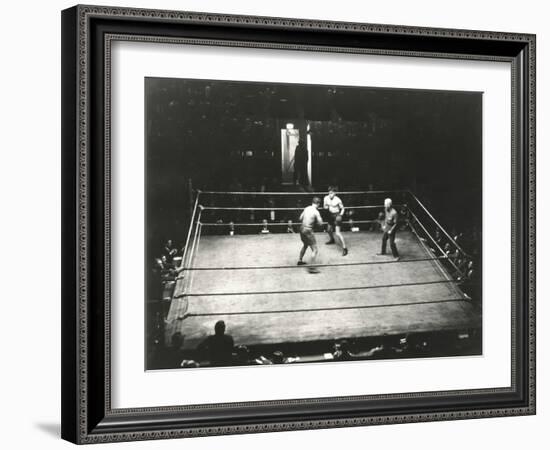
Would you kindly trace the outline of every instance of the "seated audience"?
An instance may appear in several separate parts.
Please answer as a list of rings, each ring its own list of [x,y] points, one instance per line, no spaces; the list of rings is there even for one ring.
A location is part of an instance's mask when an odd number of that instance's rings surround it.
[[[271,359],[273,364],[284,364],[286,361],[286,359],[282,351],[275,351],[274,353],[273,351],[272,357]]]
[[[254,363],[250,361],[250,353],[249,348],[243,345],[240,345],[235,348],[235,364],[238,365],[247,365],[252,363]]]
[[[201,356],[204,354],[205,358],[209,360],[212,366],[222,366],[231,364],[232,360],[232,355],[234,344],[232,336],[225,334],[226,326],[224,321],[221,320],[216,323],[214,328],[215,334],[207,337],[205,340],[198,345],[197,350]]]
[[[441,233],[439,229],[436,229],[436,230],[434,234],[434,239],[438,246],[439,245],[441,248],[443,245],[443,238]]]
[[[181,333],[177,332],[172,335],[170,345],[165,347],[161,345],[157,348],[157,352],[154,356],[154,368],[165,369],[180,367],[182,362],[184,359],[183,349],[184,337]]]
[[[401,222],[399,226],[399,230],[403,231],[407,230],[408,226],[408,221],[407,223],[408,215],[408,209],[404,206],[402,206],[400,210],[399,217],[399,222]]]
[[[175,256],[176,256],[178,252],[176,248],[174,247],[172,239],[168,239],[165,244],[164,248],[163,249],[162,255],[165,256],[168,262],[171,263],[174,257]]]
[[[352,360],[354,356],[352,354],[349,349],[349,344],[347,340],[343,340],[338,343],[338,342],[334,344],[333,349],[333,356],[334,360],[347,361]]]
[[[286,233],[295,233],[294,229],[293,228],[293,224],[292,220],[288,220],[287,224]]]

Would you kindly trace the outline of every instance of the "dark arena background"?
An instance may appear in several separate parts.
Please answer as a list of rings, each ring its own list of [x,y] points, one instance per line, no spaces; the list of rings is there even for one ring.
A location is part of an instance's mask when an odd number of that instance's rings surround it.
[[[482,210],[482,93],[357,87],[182,79],[145,78],[146,143],[146,369],[154,369],[453,356],[482,354],[481,248]],[[320,197],[323,223],[314,230],[320,253],[313,265],[309,248],[302,267],[297,265],[301,246],[299,216],[315,195]],[[329,216],[322,203],[330,185],[344,204],[341,227],[349,253],[345,255],[338,239],[335,245],[326,245]],[[399,258],[380,254],[385,222],[384,200],[390,198],[397,213],[396,242]]]

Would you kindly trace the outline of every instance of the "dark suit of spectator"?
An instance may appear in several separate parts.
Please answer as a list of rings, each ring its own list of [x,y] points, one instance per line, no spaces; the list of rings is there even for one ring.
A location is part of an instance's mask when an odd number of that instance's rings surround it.
[[[297,182],[303,185],[309,185],[307,172],[308,154],[307,150],[303,144],[299,142],[295,150],[294,161],[294,184],[297,184]]]
[[[184,359],[184,352],[182,348],[184,340],[184,337],[177,331],[172,337],[170,346],[158,348],[153,363],[154,367],[158,369],[164,369],[177,368],[181,367],[181,364]]]
[[[207,337],[204,341],[199,344],[197,348],[200,357],[204,356],[208,358],[212,366],[224,366],[231,365],[233,361],[232,357],[234,346],[234,341],[232,336],[225,334],[225,323],[222,321],[218,321],[215,326],[215,334]]]
[[[172,263],[173,258],[177,255],[177,249],[173,247],[173,242],[172,240],[168,240],[165,245],[163,249],[162,255],[165,256],[168,263]]]

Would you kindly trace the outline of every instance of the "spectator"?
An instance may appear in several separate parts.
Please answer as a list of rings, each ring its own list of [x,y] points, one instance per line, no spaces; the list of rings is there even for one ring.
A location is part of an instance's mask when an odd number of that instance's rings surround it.
[[[162,272],[165,268],[165,265],[163,261],[163,260],[162,256],[161,258],[155,258],[153,268],[154,271]]]
[[[463,282],[461,286],[463,290],[467,293],[475,300],[480,300],[482,295],[481,288],[481,282],[479,272],[475,267],[474,263],[471,260],[466,270],[466,273],[464,277]]]
[[[253,364],[258,365],[271,365],[274,363],[263,355],[260,355],[260,356],[256,358],[253,360]]]
[[[151,300],[157,300],[160,298],[162,290],[162,280],[164,268],[161,258],[155,258],[151,273],[149,280],[148,293],[149,291],[148,298]]]
[[[243,194],[231,194],[229,204],[233,207],[243,207]],[[229,192],[243,192],[244,189],[243,186],[237,178],[233,177],[229,186]],[[239,222],[242,218],[242,211],[235,211],[234,213],[236,217],[233,218]]]
[[[225,227],[221,225],[224,225],[224,220],[220,217],[219,217],[215,219],[216,226],[212,227],[214,228],[213,234],[218,235],[223,235],[224,233],[223,231]]]
[[[271,361],[272,359],[273,364],[284,364],[286,361],[283,352],[279,351],[275,351],[272,356]]]
[[[442,247],[444,246],[443,241],[443,237],[439,229],[436,229],[434,236],[434,240],[437,245],[437,246]],[[435,250],[434,251],[435,253]]]
[[[177,250],[173,245],[173,241],[170,239],[168,239],[165,244],[162,254],[164,256],[165,256],[168,262],[171,263],[173,259],[177,254]]]
[[[463,281],[473,280],[475,272],[474,269],[474,265],[473,261],[469,261],[463,273],[463,277],[458,280]]]
[[[354,226],[358,226],[354,224],[355,214],[354,210],[353,209],[349,209],[345,211],[345,213],[343,219],[346,219],[348,229],[351,231]]]
[[[348,226],[350,231],[353,232],[358,232],[360,231],[359,228],[354,222],[352,218],[351,217],[348,221]]]
[[[455,248],[454,252],[452,252],[449,256],[452,261],[456,264],[460,258],[460,250],[459,252],[458,248]]]
[[[272,222],[274,222],[276,219],[276,213],[275,209],[272,209],[268,211],[268,220]],[[267,201],[267,207],[271,208],[275,208],[275,201],[274,199],[270,197]]]
[[[453,240],[455,241],[458,246],[463,247],[465,246],[466,240],[464,233],[460,232],[457,233],[457,234],[453,236]]]
[[[180,364],[180,367],[185,368],[197,368],[201,366],[196,362],[197,361],[184,359]]]
[[[293,224],[292,220],[288,220],[287,225],[286,233],[295,233],[294,229],[293,228]]]
[[[403,231],[407,230],[408,226],[408,210],[406,206],[402,206],[400,210],[400,216],[402,221],[400,227],[398,228],[402,231]]]
[[[369,351],[362,353],[361,352],[361,357],[364,358],[371,358],[376,356],[377,357],[381,355],[384,350],[383,344],[370,349]]]
[[[250,352],[248,348],[247,347],[243,345],[238,345],[235,350],[236,356],[236,362],[235,360],[236,365],[246,365],[250,364]]]
[[[165,369],[181,367],[180,365],[184,359],[183,349],[184,337],[181,333],[177,332],[172,335],[170,346],[164,347],[160,347],[155,357],[155,362],[154,364],[156,368]]]
[[[261,181],[260,187],[259,190],[261,192],[265,192],[267,191],[267,187],[268,183],[267,177],[263,177]]]
[[[442,247],[443,246],[440,232],[437,228],[430,240],[427,241],[429,246],[431,250],[434,254],[439,254],[438,247]]]
[[[456,264],[456,270],[454,274],[453,273],[453,277],[458,279],[462,274],[463,273],[466,266],[465,260],[459,257],[456,261],[455,266]]]
[[[301,141],[299,141],[295,149],[294,160],[294,165],[293,180],[295,185],[299,183],[303,186],[309,185],[307,170],[308,158],[308,153],[307,149]]]
[[[425,336],[421,335],[413,334],[413,335],[407,335],[408,351],[411,356],[426,356],[430,353],[431,347],[430,343]]]
[[[160,258],[156,258],[155,261],[155,269],[159,271],[161,276],[161,279],[164,281],[170,279],[171,271],[171,265],[168,263],[166,255],[162,255]]]
[[[157,259],[157,264],[160,269],[161,277],[163,282],[170,281],[174,281],[177,276],[184,268],[175,268],[172,263],[168,262],[168,261],[165,255],[162,255],[160,259],[161,260]]]
[[[153,268],[153,272],[160,275],[163,284],[168,281],[174,281],[181,272],[185,270],[184,267],[175,268],[172,264],[168,263],[167,259],[165,255],[160,258],[155,258],[155,263]]]
[[[232,361],[232,355],[234,344],[232,336],[225,334],[226,326],[224,321],[221,320],[216,323],[214,328],[215,334],[207,337],[207,338],[197,346],[197,351],[201,353],[205,353],[212,366],[219,366],[230,365]]]
[[[344,361],[348,361],[353,359],[353,355],[351,353],[349,349],[349,344],[347,340],[343,340],[340,342],[334,344],[333,350],[333,354],[334,360]]]

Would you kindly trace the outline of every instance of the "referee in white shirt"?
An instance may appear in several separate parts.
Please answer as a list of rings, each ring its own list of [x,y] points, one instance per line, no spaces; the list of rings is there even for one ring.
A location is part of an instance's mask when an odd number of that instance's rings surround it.
[[[336,188],[332,187],[328,187],[328,194],[324,198],[324,209],[328,210],[327,227],[327,231],[329,235],[329,241],[325,244],[330,245],[335,243],[334,234],[338,237],[342,246],[342,256],[347,256],[348,252],[344,238],[341,232],[341,225],[344,212],[344,206],[340,198],[336,194]]]

